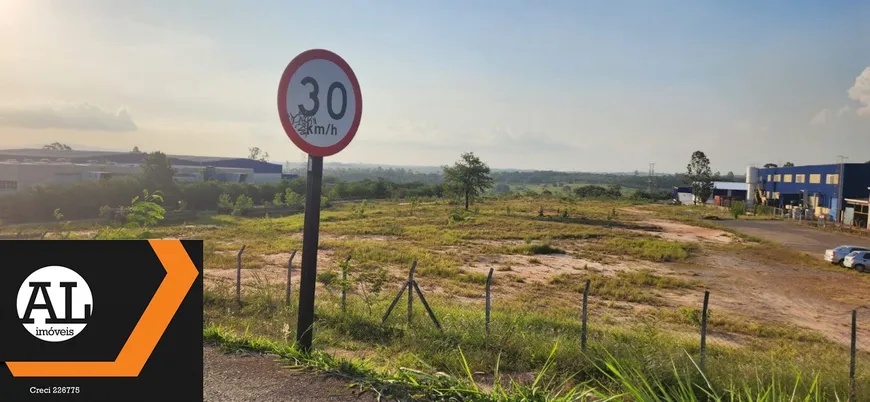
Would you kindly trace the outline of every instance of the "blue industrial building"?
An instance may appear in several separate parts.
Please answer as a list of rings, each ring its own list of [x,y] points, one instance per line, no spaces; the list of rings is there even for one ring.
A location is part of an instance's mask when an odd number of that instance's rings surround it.
[[[847,223],[851,223],[853,218],[867,221],[866,214],[862,217],[854,214],[862,214],[863,206],[870,196],[870,164],[847,163],[849,164],[837,164],[766,168],[757,168],[757,175],[751,174],[754,168],[750,168],[750,173],[746,178],[755,194],[755,200],[761,204],[784,208],[802,208],[810,210],[817,217],[826,217],[831,220],[843,222],[845,214]]]
[[[61,160],[72,163],[91,163],[104,164],[108,163],[127,164],[141,164],[147,154],[138,152],[88,151],[64,150],[29,149],[9,149],[0,151],[0,161],[14,160],[20,162],[54,162]],[[253,169],[254,173],[261,174],[281,174],[283,170],[283,165],[245,158],[196,156],[166,155],[170,163],[175,166],[191,166],[237,168]]]

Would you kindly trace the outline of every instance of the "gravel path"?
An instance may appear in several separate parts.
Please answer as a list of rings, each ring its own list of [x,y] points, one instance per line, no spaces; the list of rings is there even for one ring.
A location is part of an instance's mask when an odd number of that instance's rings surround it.
[[[375,401],[376,397],[371,393],[358,394],[356,389],[347,388],[347,384],[338,379],[319,374],[285,369],[276,361],[276,357],[256,354],[226,354],[213,347],[208,346],[204,348],[204,401],[225,402],[239,402],[246,401],[269,402],[323,401],[334,402],[364,402]]]

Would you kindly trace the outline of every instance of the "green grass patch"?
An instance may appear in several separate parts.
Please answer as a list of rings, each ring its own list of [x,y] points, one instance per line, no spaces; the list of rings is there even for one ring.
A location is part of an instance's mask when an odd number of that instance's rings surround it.
[[[652,290],[657,289],[689,289],[699,287],[698,283],[668,276],[661,276],[653,274],[649,269],[627,272],[619,272],[614,277],[597,273],[584,274],[559,274],[554,276],[549,280],[550,284],[569,289],[579,293],[584,291],[586,279],[590,281],[590,295],[610,300],[659,305],[663,303],[662,297]]]
[[[612,238],[599,243],[594,246],[596,250],[613,255],[625,255],[649,261],[660,262],[677,261],[684,260],[688,258],[692,249],[690,244],[664,240],[653,238]]]

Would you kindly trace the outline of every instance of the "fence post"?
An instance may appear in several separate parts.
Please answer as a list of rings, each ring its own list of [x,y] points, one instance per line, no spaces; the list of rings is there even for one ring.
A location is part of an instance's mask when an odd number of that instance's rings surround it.
[[[426,300],[418,284],[414,280],[409,287],[409,293],[412,289],[410,288],[413,287],[416,291],[423,305],[437,329],[443,332],[443,330],[434,313],[429,305]]]
[[[236,289],[237,299],[237,303],[241,306],[241,279],[242,259],[242,255],[247,245],[243,245],[237,254],[237,284]]]
[[[292,263],[297,251],[293,250],[289,259],[288,264],[287,277],[286,288],[286,292],[285,305],[289,306],[291,298],[291,281]]]
[[[413,292],[409,288],[408,297],[408,323],[410,327],[412,319],[412,314]],[[411,287],[414,283],[414,274],[416,267],[418,261],[414,260],[409,273],[409,278],[408,283]]]
[[[341,309],[342,313],[346,313],[346,307],[347,285],[347,276],[348,266],[351,256],[348,256],[342,265],[342,281],[341,304]]]
[[[491,282],[494,269],[490,268],[487,279],[486,283],[485,292],[485,331],[487,339],[488,340],[490,333],[491,302]]]
[[[585,285],[583,294],[582,305],[581,330],[581,350],[584,351],[586,350],[587,340],[587,316],[588,296],[591,280],[587,279]]]
[[[858,391],[855,382],[855,351],[857,348],[857,343],[858,339],[857,335],[858,323],[858,310],[854,309],[852,312],[852,344],[851,357],[849,363],[849,402],[854,402],[858,400]]]
[[[707,326],[708,308],[709,296],[710,292],[707,290],[705,290],[702,313],[701,330],[700,364],[699,366],[703,375],[706,375],[705,367],[706,347],[706,332]]]

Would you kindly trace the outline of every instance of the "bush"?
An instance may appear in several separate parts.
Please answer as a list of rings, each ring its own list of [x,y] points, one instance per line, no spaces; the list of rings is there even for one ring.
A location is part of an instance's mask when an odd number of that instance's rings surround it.
[[[233,203],[228,193],[223,193],[219,196],[218,200],[218,204],[217,205],[219,209],[232,209],[233,205]]]
[[[253,201],[251,197],[244,194],[240,194],[236,199],[233,205],[232,215],[238,216],[243,214],[249,209],[253,208]]]
[[[744,202],[740,201],[737,201],[732,203],[731,208],[731,212],[735,219],[736,219],[740,216],[745,214],[745,206]]]
[[[279,206],[284,205],[284,194],[280,192],[276,192],[273,197],[272,204],[276,206]]]
[[[291,206],[300,206],[304,204],[304,197],[297,193],[291,188],[287,188],[285,191],[285,201],[286,205]]]
[[[127,223],[136,226],[146,227],[156,225],[165,219],[165,209],[160,205],[163,201],[163,193],[159,191],[149,194],[147,190],[143,190],[143,195],[141,198],[137,196],[132,199],[130,207],[126,209],[126,219]]]

